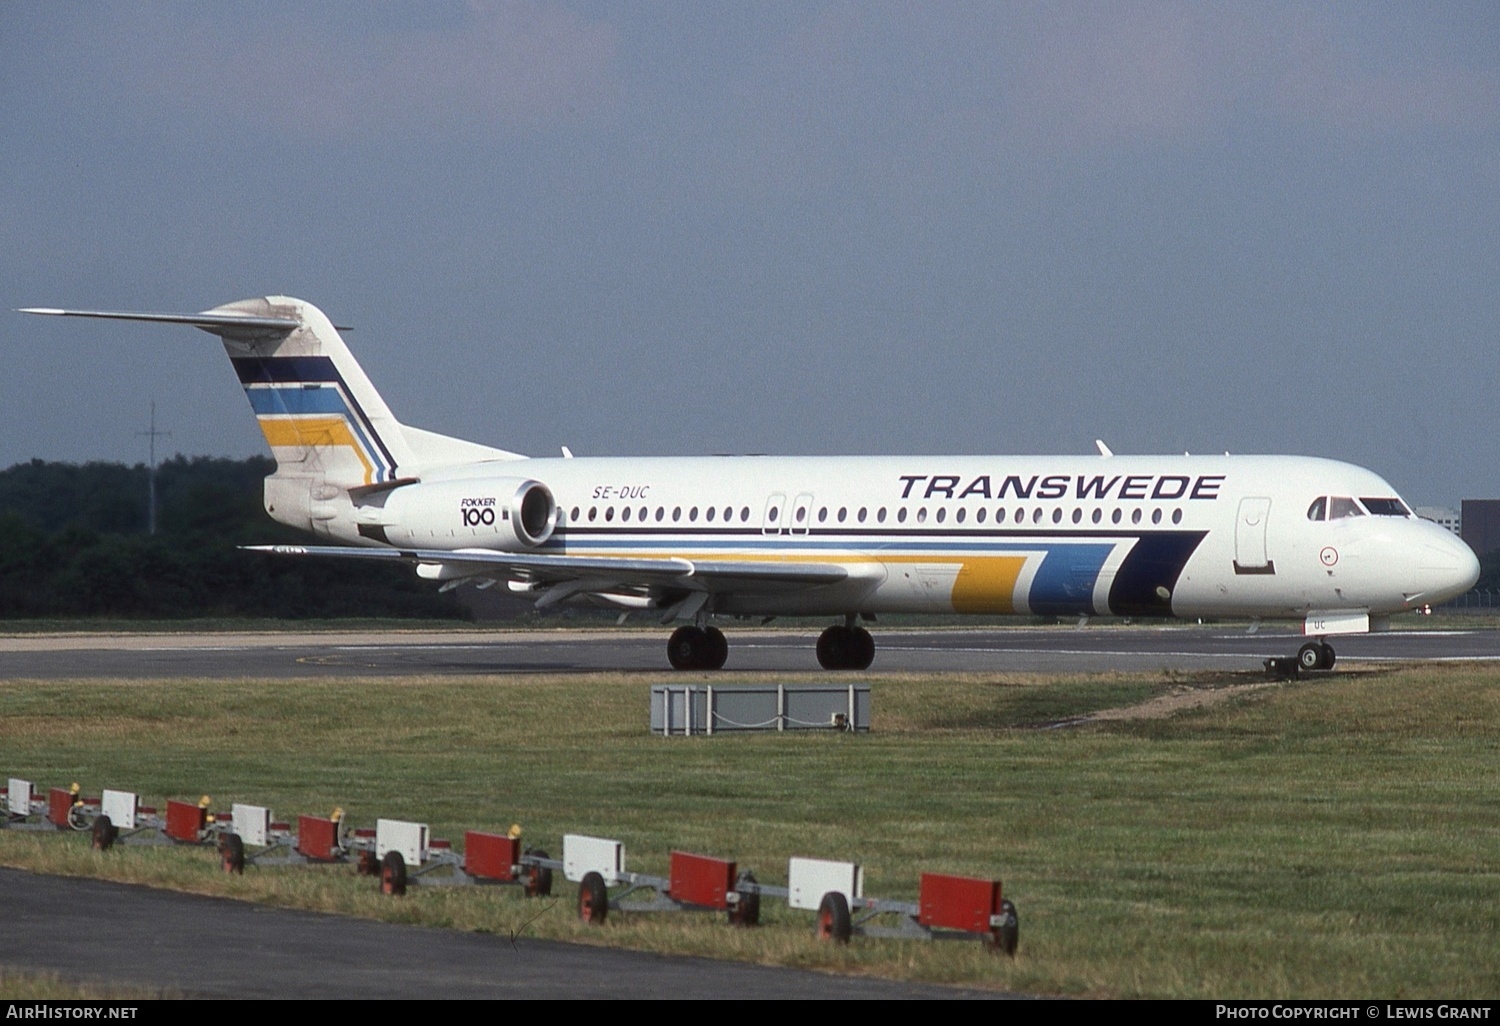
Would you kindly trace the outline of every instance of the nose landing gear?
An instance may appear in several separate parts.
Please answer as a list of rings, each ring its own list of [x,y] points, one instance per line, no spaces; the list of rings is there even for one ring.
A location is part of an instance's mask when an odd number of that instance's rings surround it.
[[[1323,640],[1303,644],[1295,657],[1276,657],[1265,660],[1265,667],[1268,674],[1277,679],[1292,679],[1305,672],[1332,670],[1337,659],[1334,649]]]

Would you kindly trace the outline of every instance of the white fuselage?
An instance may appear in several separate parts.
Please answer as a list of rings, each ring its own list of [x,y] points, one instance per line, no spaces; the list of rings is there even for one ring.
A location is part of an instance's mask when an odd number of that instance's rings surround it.
[[[1393,487],[1366,469],[1326,459],[1281,456],[911,457],[758,457],[537,459],[483,463],[426,474],[421,484],[394,490],[378,509],[346,506],[318,524],[330,537],[413,549],[517,549],[503,509],[518,480],[541,481],[556,499],[556,529],[534,552],[564,555],[839,564],[851,571],[844,582],[791,593],[745,591],[723,596],[714,611],[755,615],[908,612],[1292,617],[1351,610],[1377,616],[1438,602],[1470,587],[1478,566],[1467,546],[1438,526],[1409,515],[1353,515],[1311,520],[1308,507],[1321,497],[1397,500]]]

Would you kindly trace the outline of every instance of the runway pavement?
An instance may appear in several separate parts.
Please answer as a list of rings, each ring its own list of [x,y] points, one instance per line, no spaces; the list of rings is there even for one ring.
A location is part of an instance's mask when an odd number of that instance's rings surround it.
[[[666,662],[664,630],[452,631],[298,633],[50,634],[0,636],[0,679],[310,677],[559,673],[623,671],[672,673]],[[870,672],[1076,672],[1190,670],[1258,671],[1267,657],[1293,654],[1304,639],[1281,628],[1248,633],[1244,626],[1091,626],[1038,628],[913,630],[876,628],[877,654]],[[1429,629],[1418,620],[1402,631],[1331,639],[1342,665],[1376,662],[1500,660],[1500,630],[1487,628]],[[815,630],[729,630],[730,653],[726,671],[819,673],[814,652]]]
[[[272,909],[241,902],[85,879],[66,879],[0,868],[0,907],[4,908],[5,929],[0,930],[0,965],[26,970],[52,972],[71,980],[92,980],[134,985],[188,997],[342,999],[564,998],[745,999],[922,999],[1002,997],[995,993],[629,951],[497,935],[388,924],[340,916]]]

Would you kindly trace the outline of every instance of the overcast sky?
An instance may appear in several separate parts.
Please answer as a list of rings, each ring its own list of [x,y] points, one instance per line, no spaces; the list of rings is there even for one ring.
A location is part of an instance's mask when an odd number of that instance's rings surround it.
[[[535,455],[774,453],[1089,453],[1100,436],[1117,452],[1286,452],[1333,456],[1376,469],[1414,504],[1500,495],[1500,6],[1493,2],[1408,4],[594,3],[543,0],[376,3],[0,3],[0,467],[26,459],[145,461],[150,402],[157,400],[163,452],[243,456],[266,451],[217,339],[188,328],[45,320],[7,312],[28,305],[187,312],[269,292],[296,295],[324,308],[403,421]]]

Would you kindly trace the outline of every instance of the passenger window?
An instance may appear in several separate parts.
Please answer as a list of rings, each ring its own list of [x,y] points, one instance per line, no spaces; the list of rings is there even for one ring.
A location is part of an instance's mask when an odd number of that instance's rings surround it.
[[[976,511],[976,522],[981,524],[985,522],[986,516],[986,510],[982,507]]]
[[[1162,510],[1158,508],[1153,510],[1151,517],[1152,524],[1160,524],[1162,517]]]
[[[1082,520],[1083,513],[1081,509],[1075,508],[1072,514],[1072,522],[1075,524],[1079,524]]]
[[[847,508],[842,507],[838,510],[837,517],[837,521],[841,523],[845,522],[847,514]]]
[[[1055,508],[1052,515],[1052,520],[1054,524],[1062,522],[1063,516],[1063,512],[1061,508]]]
[[[1132,524],[1139,524],[1142,518],[1142,510],[1138,508],[1132,511],[1131,520]]]
[[[877,521],[881,523],[885,522],[887,514],[886,507],[881,507],[877,513]],[[860,519],[864,521],[864,512],[862,508]]]
[[[726,507],[723,513],[723,519],[726,523],[731,521],[733,518],[733,511],[732,507]]]
[[[705,511],[705,518],[707,522],[711,522],[715,520],[716,509],[713,507],[708,507]]]
[[[858,512],[857,517],[858,522],[862,523],[865,522],[867,514],[867,508],[861,507]],[[883,514],[881,519],[883,522]]]
[[[663,522],[665,515],[664,507],[659,506],[656,511],[655,518],[657,522]]]
[[[580,511],[578,507],[574,507],[571,512],[569,519],[572,521],[575,521],[579,519]]]
[[[966,511],[964,508],[960,508],[956,514],[956,522],[963,523],[966,517]]]
[[[591,522],[595,520],[597,512],[597,507],[591,507],[588,513],[588,520]]]
[[[750,518],[750,507],[746,506],[741,509],[741,522],[747,522]]]
[[[631,518],[631,509],[628,507],[623,507],[621,513],[622,522],[628,522]]]
[[[901,523],[905,522],[907,515],[907,511],[905,507],[903,507],[897,511],[897,521]]]
[[[614,518],[614,514],[615,512],[613,507],[608,507],[605,511],[605,521],[612,521]]]
[[[674,507],[672,514],[672,520],[676,522],[680,521],[682,511],[680,507]]]
[[[1113,510],[1111,517],[1111,522],[1114,524],[1120,524],[1122,517],[1122,511],[1118,508]]]
[[[996,509],[995,522],[999,524],[1004,522],[1006,518],[1006,511],[1004,507],[1000,507]]]
[[[943,508],[939,508],[936,513],[936,519],[938,523],[943,523],[945,520],[946,510]]]
[[[925,523],[927,516],[927,512],[925,507],[923,507],[918,509],[916,516],[917,523]]]
[[[698,509],[696,506],[690,508],[688,518],[690,522],[696,522],[698,515]],[[773,510],[773,515],[771,519],[775,519]]]
[[[648,516],[648,508],[644,506],[639,509],[638,519],[644,522]]]
[[[1094,524],[1099,524],[1102,519],[1102,509],[1099,508],[1095,508],[1092,513],[1091,519]]]
[[[778,509],[775,507],[771,507],[768,511],[767,516],[767,520],[772,523],[776,523],[778,516]]]
[[[1180,523],[1182,519],[1182,512],[1181,508],[1173,509],[1172,518],[1172,523],[1175,525]]]
[[[1040,507],[1033,511],[1032,518],[1032,523],[1040,523],[1043,515],[1043,511]]]
[[[828,511],[826,507],[823,507],[819,509],[817,520],[821,523],[826,522]]]

